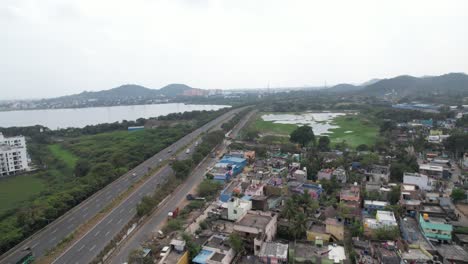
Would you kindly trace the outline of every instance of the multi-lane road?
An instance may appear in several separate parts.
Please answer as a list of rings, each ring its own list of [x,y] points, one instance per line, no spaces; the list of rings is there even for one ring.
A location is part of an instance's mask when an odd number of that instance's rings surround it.
[[[149,240],[153,232],[164,223],[167,218],[167,213],[180,205],[182,201],[186,199],[186,195],[192,190],[194,186],[198,186],[203,179],[205,174],[206,174],[207,168],[212,167],[218,160],[209,157],[201,163],[192,173],[187,179],[176,191],[172,193],[167,202],[163,204],[152,214],[150,219],[142,226],[138,228],[132,236],[125,241],[118,247],[117,252],[105,263],[118,263],[118,264],[127,262],[128,255],[132,250],[137,248],[144,242]],[[236,137],[240,129],[244,127],[246,123],[255,112],[252,111],[241,119],[239,123],[234,127],[231,133],[232,137]],[[222,153],[226,150],[227,145],[224,143],[216,149]]]
[[[196,137],[229,119],[236,113],[243,109],[234,109],[209,122],[185,136],[173,144],[139,165],[84,201],[56,220],[0,257],[0,263],[16,263],[19,259],[24,248],[30,248],[34,256],[38,257],[44,255],[46,251],[54,248],[58,243],[69,235],[78,227],[92,218],[116,198],[125,191],[135,182],[142,178],[150,170],[160,164],[160,160],[163,161],[168,159],[174,155],[173,153],[191,143]],[[119,205],[126,204],[129,206],[127,212],[115,209],[108,215],[113,215],[117,219],[112,221],[106,216],[108,222],[104,222],[105,224],[118,226],[124,222],[124,220],[132,214],[131,209],[129,205],[139,201],[141,197],[153,191],[155,186],[161,181],[160,176],[170,174],[170,168],[166,165],[157,173],[148,178],[144,184],[136,190],[125,200]],[[95,237],[105,239],[107,231],[102,234],[98,233]],[[80,259],[73,259],[72,263],[89,263]],[[66,263],[58,259],[56,263]],[[118,217],[123,217],[119,224]],[[96,247],[91,252],[95,250],[98,252]]]

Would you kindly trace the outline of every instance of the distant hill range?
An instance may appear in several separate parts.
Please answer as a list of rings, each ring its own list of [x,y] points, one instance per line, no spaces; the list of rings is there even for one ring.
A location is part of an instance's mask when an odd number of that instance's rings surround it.
[[[444,97],[464,97],[468,96],[468,75],[461,73],[450,73],[439,76],[432,76],[416,77],[405,75],[387,79],[374,79],[361,85],[341,84],[336,85],[325,90],[331,92],[348,93],[352,93],[365,96],[385,97],[392,96],[395,98],[407,98],[414,99],[437,96]]]
[[[149,98],[153,99],[156,98],[168,98],[180,96],[188,96],[203,95],[209,92],[203,89],[193,88],[184,84],[172,84],[165,86],[160,89],[151,89],[143,86],[132,84],[127,84],[112,89],[93,92],[84,91],[82,93],[71,95],[48,99],[44,100],[60,100],[64,101],[76,100],[80,101],[87,100],[109,100],[113,101],[118,100],[138,99]]]

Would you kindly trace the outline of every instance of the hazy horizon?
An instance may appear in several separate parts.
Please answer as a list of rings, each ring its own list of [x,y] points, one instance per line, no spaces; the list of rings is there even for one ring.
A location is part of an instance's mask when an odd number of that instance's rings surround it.
[[[323,2],[301,1],[220,1],[198,0],[153,1],[143,0],[129,1],[52,0],[38,1],[28,0],[6,0],[0,8],[0,22],[2,29],[0,40],[0,70],[3,88],[0,100],[49,98],[89,91],[106,90],[130,83],[156,89],[171,83],[183,83],[195,88],[212,89],[232,89],[298,87],[313,87],[343,83],[359,84],[375,78],[381,79],[404,75],[420,76],[445,74],[452,72],[468,72],[468,37],[463,26],[468,24],[467,1],[394,1],[388,2],[364,1],[329,1]]]

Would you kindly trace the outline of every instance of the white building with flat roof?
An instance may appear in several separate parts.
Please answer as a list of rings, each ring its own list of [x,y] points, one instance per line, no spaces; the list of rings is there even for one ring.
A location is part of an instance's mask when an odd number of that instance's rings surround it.
[[[25,137],[21,136],[9,137],[4,137],[2,133],[0,133],[0,177],[4,177],[16,174],[20,172],[25,171],[29,169]]]
[[[417,173],[411,173],[405,172],[403,176],[403,183],[406,184],[413,184],[418,186],[421,190],[428,191],[433,190],[435,185],[435,180],[431,178],[426,175]]]

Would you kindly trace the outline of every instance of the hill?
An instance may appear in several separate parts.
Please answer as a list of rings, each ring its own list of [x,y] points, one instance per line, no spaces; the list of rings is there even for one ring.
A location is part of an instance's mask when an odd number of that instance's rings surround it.
[[[395,77],[395,78],[381,80],[373,84],[367,86],[360,91],[361,94],[370,96],[383,97],[387,95],[391,95],[400,98],[406,97],[407,98],[418,98],[438,96],[447,97],[463,97],[468,96],[468,75],[461,73],[450,73],[445,75],[437,76],[423,77],[419,78],[407,75]]]

